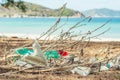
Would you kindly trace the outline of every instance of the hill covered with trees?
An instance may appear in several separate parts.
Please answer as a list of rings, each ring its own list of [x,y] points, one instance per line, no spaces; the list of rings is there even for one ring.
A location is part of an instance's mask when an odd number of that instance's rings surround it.
[[[58,17],[60,12],[60,9],[52,9],[39,5],[31,3],[21,1],[19,2],[12,2],[13,1],[15,0],[9,0],[7,1],[12,1],[10,2],[7,2],[0,5],[0,17],[30,17],[28,16],[33,17],[37,17],[35,16],[40,17]],[[66,8],[65,8],[62,15],[64,17],[68,16],[73,17],[84,17],[84,16],[81,12]]]

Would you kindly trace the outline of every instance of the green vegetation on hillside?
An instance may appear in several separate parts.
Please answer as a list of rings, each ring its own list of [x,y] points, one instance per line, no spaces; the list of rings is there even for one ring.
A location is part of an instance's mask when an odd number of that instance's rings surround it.
[[[7,0],[7,2],[3,4],[2,3],[2,8],[0,5],[0,17],[2,13],[3,16],[8,16],[6,15],[13,16],[15,14],[19,15],[23,16],[22,15],[30,16],[34,16],[49,17],[58,17],[60,13],[60,9],[52,9],[45,7],[44,7],[40,5],[35,4],[21,1],[15,2],[13,1],[15,0]],[[65,8],[63,13],[62,16],[72,16],[81,17],[82,16],[83,18],[83,14],[78,11],[70,10],[72,9]]]
[[[25,3],[25,4],[27,7],[27,13],[25,13],[31,16],[37,15],[38,16],[47,16],[47,17],[51,16],[55,16],[55,17],[59,16],[60,10],[61,9],[55,9],[55,10],[48,8],[38,5],[30,3]],[[63,13],[62,16],[76,16],[76,14],[80,14],[81,16],[81,13],[77,11],[72,10],[67,8],[65,8]],[[31,12],[31,13],[30,14],[30,12]]]
[[[26,6],[23,1],[19,0],[20,1],[16,2],[13,0],[4,0],[5,2],[6,3],[2,3],[2,6],[9,9],[11,7],[15,7],[19,8],[22,12],[26,12],[27,7]]]

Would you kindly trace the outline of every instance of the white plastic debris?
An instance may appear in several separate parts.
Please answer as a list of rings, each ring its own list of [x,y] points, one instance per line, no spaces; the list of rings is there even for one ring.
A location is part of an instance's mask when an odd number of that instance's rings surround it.
[[[39,66],[41,65],[42,66],[48,65],[46,64],[46,60],[44,60],[40,57],[39,56],[35,56],[27,55],[29,56],[25,56],[21,59],[24,61],[28,63],[33,64]]]
[[[120,57],[119,55],[116,59],[115,65],[118,66],[120,65]]]
[[[38,65],[42,64],[40,65],[47,65],[47,62],[45,57],[43,53],[42,52],[41,47],[38,41],[36,39],[32,46],[34,51],[35,52],[31,55],[26,55],[23,57],[22,58],[23,61],[33,64]]]
[[[106,66],[101,66],[100,69],[100,71],[106,71],[110,69]]]
[[[89,63],[94,63],[96,60],[96,58],[94,57],[89,59]]]
[[[34,67],[32,65],[20,60],[17,60],[15,63],[15,65],[17,65],[21,67],[29,68]]]
[[[79,61],[79,57],[75,57],[74,59],[75,63],[77,61]]]
[[[36,39],[32,46],[34,51],[33,57],[34,56],[43,56],[42,53],[41,47],[38,41]]]
[[[86,76],[90,74],[91,70],[91,68],[87,67],[77,67],[73,69],[70,71],[74,74],[75,73],[82,75],[80,76]]]
[[[120,56],[118,56],[115,60],[115,67],[118,69],[120,69]]]
[[[111,67],[116,67],[114,68],[120,69],[120,56],[119,56],[114,59],[108,62],[107,67],[108,65],[111,69]]]

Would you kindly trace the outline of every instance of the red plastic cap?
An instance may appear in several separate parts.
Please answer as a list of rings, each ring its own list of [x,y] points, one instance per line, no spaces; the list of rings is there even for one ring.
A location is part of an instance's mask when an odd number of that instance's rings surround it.
[[[68,56],[68,52],[61,50],[59,50],[58,53],[62,56]]]

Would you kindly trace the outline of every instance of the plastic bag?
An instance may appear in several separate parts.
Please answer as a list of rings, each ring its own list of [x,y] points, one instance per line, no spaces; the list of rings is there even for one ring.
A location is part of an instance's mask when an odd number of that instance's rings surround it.
[[[42,53],[41,47],[37,40],[36,39],[32,46],[34,51],[33,57],[34,56],[43,56]]]
[[[33,54],[33,50],[28,50],[28,48],[20,48],[16,50],[16,53],[21,55],[25,55],[28,54],[29,55]]]
[[[114,67],[118,69],[120,68],[120,56],[119,56],[114,59],[108,62],[106,66],[109,68]]]
[[[90,74],[91,70],[91,68],[87,67],[77,67],[73,69],[72,68],[71,72],[74,73],[80,74],[82,76],[86,76]]]
[[[35,52],[31,55],[24,55],[26,56],[22,57],[22,60],[31,64],[38,65],[38,66],[43,65],[47,65],[47,61],[44,55],[41,50],[41,48],[37,40],[36,39],[32,46],[34,51]]]
[[[104,71],[109,70],[109,68],[105,66],[101,66],[100,69],[100,71]]]
[[[45,57],[46,55],[47,59],[56,58],[54,59],[59,59],[60,58],[60,54],[55,50],[53,50],[45,52]]]
[[[32,65],[20,60],[17,60],[14,64],[19,66],[22,67],[29,68],[34,67]]]
[[[34,51],[34,54],[31,56],[35,56],[40,57],[41,61],[45,61],[47,64],[47,62],[43,53],[42,52],[41,47],[38,41],[36,39],[32,46]]]

